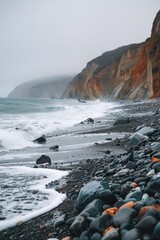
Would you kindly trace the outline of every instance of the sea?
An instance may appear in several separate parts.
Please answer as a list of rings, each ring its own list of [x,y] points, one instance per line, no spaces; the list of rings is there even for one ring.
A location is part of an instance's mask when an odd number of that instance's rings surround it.
[[[50,141],[56,132],[62,132],[78,124],[88,118],[98,118],[107,115],[118,103],[97,100],[95,101],[82,101],[67,99],[32,99],[28,98],[24,99],[20,99],[0,98],[0,231],[9,227],[15,226],[18,222],[28,220],[54,208],[64,201],[66,195],[58,192],[53,189],[46,188],[47,184],[52,181],[59,179],[67,175],[68,171],[60,171],[56,169],[34,168],[35,162],[36,159],[45,152],[49,145],[43,146],[32,141],[43,135]],[[72,147],[75,148],[75,144],[71,140]],[[63,147],[67,152],[67,145]]]

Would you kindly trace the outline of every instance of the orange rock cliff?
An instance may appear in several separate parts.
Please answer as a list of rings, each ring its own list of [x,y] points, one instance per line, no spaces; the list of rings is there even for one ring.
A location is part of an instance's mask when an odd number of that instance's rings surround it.
[[[115,50],[107,52],[89,62],[82,72],[77,75],[69,85],[67,89],[64,94],[64,97],[72,98],[91,99],[103,98],[126,99],[144,99],[155,98],[160,96],[160,10],[156,16],[152,27],[151,36],[145,42],[137,44],[133,44],[115,49]]]

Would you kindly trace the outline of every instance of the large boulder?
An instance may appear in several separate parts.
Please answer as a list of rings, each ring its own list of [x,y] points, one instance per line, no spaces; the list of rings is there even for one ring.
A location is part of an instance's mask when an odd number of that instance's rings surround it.
[[[144,127],[142,128],[138,131],[135,133],[141,134],[146,136],[150,136],[157,131],[156,129],[149,127]]]
[[[51,161],[50,157],[45,155],[41,155],[41,157],[36,160],[36,164],[47,164],[51,165]]]
[[[83,187],[81,189],[78,196],[77,201],[77,209],[80,211],[82,211],[87,205],[88,204],[93,200],[99,197],[99,193],[104,190],[109,189],[109,185],[105,182],[99,182],[95,180],[93,181],[92,181],[88,183]]]
[[[146,136],[137,132],[133,134],[127,139],[129,140],[128,145],[129,147],[133,147],[139,144],[143,141],[147,141],[148,140],[148,136]]]
[[[120,117],[116,119],[113,125],[124,124],[129,123],[129,117],[128,117],[122,116],[124,117]]]

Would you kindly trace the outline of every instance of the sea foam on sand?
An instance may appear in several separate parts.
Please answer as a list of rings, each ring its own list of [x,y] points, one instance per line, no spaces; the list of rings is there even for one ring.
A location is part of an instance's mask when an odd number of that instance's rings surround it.
[[[0,184],[1,188],[0,197],[0,218],[3,220],[0,220],[0,231],[9,227],[15,226],[18,222],[22,221],[26,221],[39,215],[51,210],[57,206],[64,201],[66,195],[59,193],[53,189],[47,189],[46,186],[47,184],[60,178],[68,174],[69,172],[50,169],[32,168],[21,166],[14,167],[0,167]]]

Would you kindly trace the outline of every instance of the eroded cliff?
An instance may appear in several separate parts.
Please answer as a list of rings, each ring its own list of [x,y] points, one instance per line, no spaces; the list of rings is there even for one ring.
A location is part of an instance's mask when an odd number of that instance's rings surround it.
[[[133,44],[126,46],[121,47],[112,51],[107,52],[89,62],[86,67],[73,80],[69,85],[65,93],[64,92],[64,97],[89,99],[104,98],[131,99],[146,99],[160,96],[160,10],[157,14],[152,27],[151,36],[145,42],[138,44]]]

